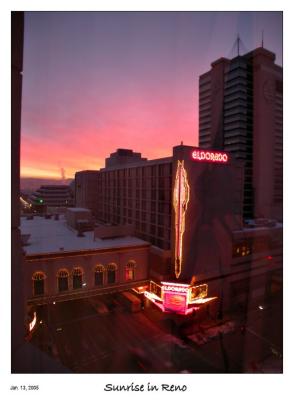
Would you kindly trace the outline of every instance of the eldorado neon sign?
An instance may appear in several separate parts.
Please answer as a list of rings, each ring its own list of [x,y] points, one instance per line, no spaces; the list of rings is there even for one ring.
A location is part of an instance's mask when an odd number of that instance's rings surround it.
[[[206,162],[219,163],[226,163],[229,161],[229,157],[227,153],[218,151],[198,150],[194,150],[191,154],[194,161]]]
[[[185,214],[187,209],[187,205],[189,201],[190,190],[188,182],[187,175],[186,171],[184,167],[184,161],[178,161],[177,171],[176,176],[173,195],[173,204],[175,212],[175,274],[177,279],[181,275],[182,256],[182,248],[183,236],[185,229]]]
[[[188,287],[184,287],[170,286],[163,286],[163,289],[166,293],[167,291],[170,292],[183,293],[187,293],[188,291]]]

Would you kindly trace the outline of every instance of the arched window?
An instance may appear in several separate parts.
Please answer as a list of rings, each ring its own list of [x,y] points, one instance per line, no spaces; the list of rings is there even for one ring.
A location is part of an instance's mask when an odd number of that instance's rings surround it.
[[[125,280],[134,280],[135,276],[135,274],[136,262],[133,260],[129,260],[125,268]]]
[[[67,291],[68,289],[68,280],[69,274],[67,270],[66,269],[62,269],[60,270],[59,270],[57,275],[58,281],[58,291]]]
[[[83,272],[83,270],[79,267],[75,267],[72,272],[73,284],[73,289],[78,289],[82,288]]]
[[[95,286],[99,286],[103,285],[104,281],[104,275],[105,267],[101,264],[97,264],[95,268]]]
[[[116,279],[116,277],[117,265],[114,263],[109,263],[107,266],[107,282],[108,284],[112,284],[115,283]]]
[[[44,283],[46,276],[43,272],[39,271],[37,272],[35,272],[32,277],[33,283],[33,296],[39,296],[44,295]]]

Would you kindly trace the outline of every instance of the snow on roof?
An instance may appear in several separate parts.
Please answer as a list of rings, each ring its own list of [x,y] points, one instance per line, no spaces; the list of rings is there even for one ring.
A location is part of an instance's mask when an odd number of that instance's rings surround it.
[[[24,249],[28,255],[53,253],[67,251],[77,251],[105,249],[120,247],[137,246],[145,245],[149,243],[138,238],[129,236],[118,238],[102,240],[98,238],[94,239],[93,231],[88,232],[84,232],[84,237],[78,237],[76,231],[67,225],[65,219],[61,216],[59,220],[51,219],[46,219],[43,217],[34,216],[34,220],[27,220],[25,216],[21,218],[21,234],[30,234],[29,245],[25,246]]]

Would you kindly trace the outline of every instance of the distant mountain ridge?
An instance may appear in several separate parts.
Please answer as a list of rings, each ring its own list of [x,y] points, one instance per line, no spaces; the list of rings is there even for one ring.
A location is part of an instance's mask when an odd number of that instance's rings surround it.
[[[65,180],[60,179],[40,178],[31,178],[21,177],[20,180],[20,190],[28,193],[33,192],[38,189],[42,185],[70,185],[70,183],[74,180],[72,179],[63,179]]]

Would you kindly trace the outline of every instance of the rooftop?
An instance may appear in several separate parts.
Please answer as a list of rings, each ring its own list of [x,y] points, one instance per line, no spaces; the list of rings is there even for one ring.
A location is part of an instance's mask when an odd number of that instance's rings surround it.
[[[96,238],[94,242],[94,236],[93,231],[85,232],[83,237],[78,237],[76,231],[67,225],[63,216],[61,216],[59,220],[51,219],[46,219],[43,217],[35,216],[33,220],[27,220],[25,216],[21,218],[21,235],[31,234],[27,244],[29,245],[23,247],[27,255],[44,254],[62,252],[108,249],[120,247],[140,246],[148,244],[147,242],[135,237],[129,236],[118,238],[104,240]]]

